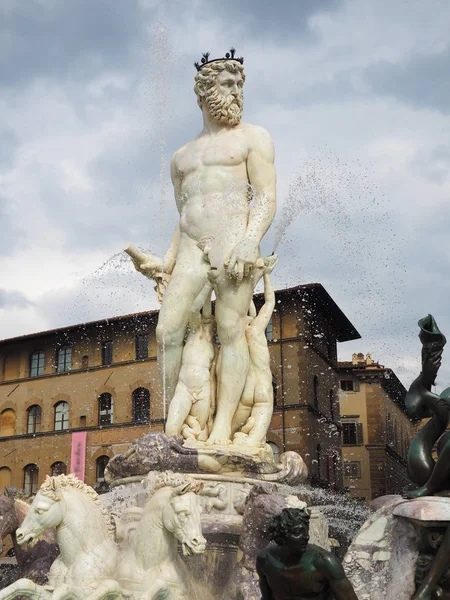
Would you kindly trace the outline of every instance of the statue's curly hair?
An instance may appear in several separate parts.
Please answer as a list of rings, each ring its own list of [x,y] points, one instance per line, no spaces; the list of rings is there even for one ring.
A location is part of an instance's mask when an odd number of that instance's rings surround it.
[[[202,108],[202,97],[207,93],[210,88],[214,87],[218,74],[225,70],[234,73],[240,72],[242,76],[243,81],[245,81],[244,67],[241,63],[235,60],[224,60],[222,61],[212,62],[201,68],[196,75],[194,88],[197,98],[197,102],[200,109]]]
[[[295,525],[300,524],[305,525],[309,532],[309,528],[310,516],[308,510],[301,508],[284,508],[281,513],[273,517],[267,528],[268,539],[273,540],[278,544],[282,544],[285,539],[286,535]]]

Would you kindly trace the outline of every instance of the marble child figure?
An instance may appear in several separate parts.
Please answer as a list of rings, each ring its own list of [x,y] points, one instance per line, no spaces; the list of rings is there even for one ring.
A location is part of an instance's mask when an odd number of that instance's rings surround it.
[[[245,444],[250,446],[257,447],[265,444],[265,436],[270,424],[273,410],[273,399],[272,376],[269,350],[267,345],[266,330],[272,315],[275,305],[275,294],[270,279],[270,275],[278,261],[278,256],[272,256],[262,259],[258,259],[254,277],[255,286],[262,275],[264,282],[264,303],[258,314],[252,300],[249,312],[249,320],[245,332],[249,350],[250,365],[241,399],[232,421],[233,444]]]
[[[259,245],[274,217],[276,206],[276,179],[273,142],[267,131],[260,127],[242,122],[244,72],[242,58],[236,58],[232,49],[224,59],[208,60],[208,54],[197,67],[194,89],[203,118],[203,129],[198,135],[175,153],[171,162],[171,174],[176,202],[180,217],[169,249],[163,260],[149,254],[135,267],[143,274],[152,277],[165,273],[171,276],[164,294],[157,328],[158,364],[164,367],[165,390],[169,401],[174,397],[182,362],[183,344],[192,305],[208,281],[208,271],[217,269],[215,318],[221,347],[220,360],[217,371],[217,410],[207,444],[228,445],[231,439],[231,423],[243,391],[249,366],[249,351],[245,333],[248,312],[254,289],[252,272],[260,255]],[[204,239],[210,240],[207,260],[201,246]]]
[[[269,538],[275,541],[277,545],[267,547],[258,553],[256,561],[256,567],[260,580],[261,600],[329,600],[333,597],[337,600],[357,600],[356,594],[339,561],[334,555],[320,547],[308,543],[309,539],[309,515],[306,509],[300,508],[284,508],[280,514],[274,517],[269,527]]]
[[[194,438],[205,442],[208,433],[207,425],[210,412],[211,398],[215,391],[212,363],[215,357],[215,320],[212,315],[211,304],[212,284],[208,281],[201,292],[192,305],[189,323],[189,332],[184,348],[178,382],[169,409],[166,430],[168,436],[182,435],[187,438]]]

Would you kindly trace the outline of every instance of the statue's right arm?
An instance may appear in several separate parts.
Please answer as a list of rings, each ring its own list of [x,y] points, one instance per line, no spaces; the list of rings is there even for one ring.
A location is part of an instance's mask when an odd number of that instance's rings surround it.
[[[259,554],[256,560],[256,570],[258,574],[259,578],[259,584],[261,592],[261,600],[274,600],[274,597],[267,581],[264,571],[264,566],[265,560],[263,555]]]
[[[347,577],[341,563],[332,554],[327,552],[325,555],[320,556],[316,565],[323,573],[329,582],[330,588],[336,600],[358,600],[357,596],[350,581]]]

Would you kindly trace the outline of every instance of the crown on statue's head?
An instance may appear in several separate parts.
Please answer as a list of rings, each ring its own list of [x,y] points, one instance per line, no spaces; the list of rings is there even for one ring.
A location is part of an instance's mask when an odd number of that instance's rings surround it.
[[[229,60],[234,60],[243,65],[244,58],[235,56],[236,51],[235,48],[231,48],[230,51],[225,54],[225,57],[209,60],[210,53],[208,52],[203,54],[200,62],[194,62],[197,71],[200,71],[202,67],[213,62]]]

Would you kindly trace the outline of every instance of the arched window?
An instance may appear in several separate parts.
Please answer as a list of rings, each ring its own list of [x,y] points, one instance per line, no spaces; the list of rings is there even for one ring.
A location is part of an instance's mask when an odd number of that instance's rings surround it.
[[[42,408],[38,405],[34,405],[29,407],[27,411],[27,433],[32,434],[40,431],[41,425]]]
[[[58,461],[51,465],[51,476],[57,476],[62,474],[66,475],[67,473],[67,466],[64,462]]]
[[[12,478],[12,474],[11,470],[7,467],[4,467],[0,468],[0,489],[4,489],[6,486],[11,485]]]
[[[67,402],[62,401],[55,404],[54,421],[54,428],[56,431],[68,429],[69,425],[69,406]]]
[[[98,418],[99,425],[108,425],[113,423],[113,397],[108,393],[104,393],[99,396],[98,400],[99,406],[99,420]]]
[[[31,354],[30,361],[30,377],[33,377],[43,375],[44,371],[44,367],[45,355],[43,350],[36,350]]]
[[[15,411],[11,409],[5,409],[0,415],[0,437],[4,437],[11,436],[15,434]]]
[[[279,455],[280,453],[279,448],[274,442],[268,441],[268,444],[272,450],[275,464],[277,464],[279,461]]]
[[[148,389],[140,387],[133,391],[132,397],[133,407],[133,422],[138,423],[148,423],[150,419],[150,393]]]
[[[67,372],[71,370],[72,353],[72,347],[63,347],[58,349],[57,354],[57,372],[60,373]]]
[[[318,410],[319,406],[319,400],[318,393],[319,381],[317,376],[315,374],[313,381],[313,400],[314,408]]]
[[[321,463],[322,459],[321,452],[321,446],[319,442],[316,447],[316,452],[317,470],[317,474],[320,481],[321,478]]]
[[[105,470],[108,463],[110,459],[107,455],[103,455],[96,459],[96,483],[100,483],[104,482],[105,474]]]
[[[29,495],[37,493],[38,489],[38,480],[39,470],[36,464],[29,464],[24,467],[24,489],[25,493],[29,494]]]

